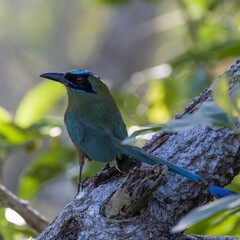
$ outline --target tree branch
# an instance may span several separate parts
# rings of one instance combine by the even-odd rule
[[[0,207],[8,207],[12,209],[22,216],[25,220],[32,228],[38,232],[41,232],[49,223],[49,221],[42,215],[33,208],[25,201],[20,199],[15,195],[3,186],[0,183]]]
[[[136,216],[140,212],[147,206],[149,201],[153,194],[159,186],[163,184],[164,180],[167,170],[167,166],[156,165],[146,169],[133,168],[128,175],[124,180],[124,181],[118,189],[102,208],[102,215],[108,218],[122,219]]]
[[[153,193],[152,197],[146,197],[142,192],[142,197],[147,198],[147,202],[138,214],[124,219],[113,219],[108,217],[102,211],[112,196],[116,195],[120,188],[126,180],[124,176],[118,173],[114,174],[114,170],[110,169],[111,174],[104,173],[108,178],[96,185],[95,181],[88,181],[88,185],[81,194],[80,194],[69,203],[58,217],[41,233],[37,239],[97,239],[188,239],[236,239],[233,237],[216,237],[180,234],[172,235],[169,232],[170,228],[175,225],[180,218],[192,209],[206,203],[212,199],[208,189],[209,184],[213,184],[223,186],[230,183],[235,175],[239,174],[240,166],[240,135],[231,130],[218,127],[209,127],[205,128],[195,128],[188,131],[171,134],[161,132],[154,136],[152,140],[144,147],[145,150],[157,156],[168,160],[189,170],[196,172],[205,178],[203,183],[196,183],[175,174],[168,172],[157,190]],[[212,101],[212,85],[202,94],[196,98],[188,106],[182,114],[177,115],[178,119],[184,115],[194,112],[200,105],[207,101]],[[234,85],[239,87],[240,59],[228,70],[230,93]],[[139,178],[134,186],[143,185],[144,179]],[[98,173],[98,178],[102,180],[101,173]],[[141,164],[145,169],[149,165]]]

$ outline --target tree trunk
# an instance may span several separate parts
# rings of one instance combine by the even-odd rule
[[[181,176],[168,172],[166,166],[148,166],[142,163],[141,168],[135,166],[127,176],[117,172],[114,167],[106,168],[95,177],[86,182],[85,190],[74,198],[45,230],[36,239],[77,239],[81,240],[98,239],[105,240],[112,239],[197,239],[236,239],[232,237],[215,237],[183,234],[171,235],[170,230],[177,222],[183,216],[192,209],[206,203],[212,199],[207,186],[211,184],[224,186],[230,183],[234,176],[238,174],[240,169],[240,135],[229,129],[218,127],[207,127],[205,128],[195,128],[188,131],[172,134],[161,132],[155,135],[151,141],[147,143],[144,149],[151,153],[197,173],[203,177],[204,181],[200,183],[193,182]],[[212,85],[199,96],[195,98],[177,118],[181,118],[184,114],[190,114],[206,101],[212,101]],[[240,59],[228,69],[230,93],[234,85],[239,87],[240,83],[238,71],[240,71]],[[131,165],[141,166],[136,160]]]

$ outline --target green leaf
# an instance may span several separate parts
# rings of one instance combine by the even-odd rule
[[[122,144],[129,144],[135,141],[137,137],[151,133],[157,132],[161,130],[162,128],[163,130],[164,125],[160,124],[156,124],[151,126],[147,126],[141,127],[137,126],[137,130],[134,131],[129,137],[125,138],[122,142]]]
[[[31,141],[36,134],[27,130],[19,128],[19,127],[12,123],[4,123],[0,124],[0,135],[10,144],[14,144],[14,145],[26,143],[26,142]]]
[[[209,120],[209,126],[213,125],[226,127],[231,128],[232,128],[231,121],[230,123],[229,118],[227,114],[223,111],[213,102],[208,102],[204,103],[197,114],[197,118],[202,116],[203,119],[201,120],[205,120],[206,125]]]
[[[60,98],[64,95],[64,91],[65,91],[63,87],[49,81],[42,81],[37,85],[33,88],[28,91],[22,99],[16,112],[15,119],[15,123],[22,127],[27,127],[39,120],[49,111]]]
[[[232,105],[233,103],[233,107],[235,111],[234,117],[235,116],[237,116],[235,117],[240,118],[240,92],[238,88],[237,91],[234,91],[231,97],[233,102]]]
[[[0,106],[0,123],[3,123],[10,122],[12,118],[10,114],[7,110]]]
[[[240,209],[238,208],[236,209],[230,210],[225,214],[223,215],[225,216],[219,216],[214,222],[213,220],[213,225],[221,224],[222,223],[232,216],[240,211]]]
[[[177,119],[169,122],[164,130],[164,131],[169,132],[177,132],[189,130],[195,127],[205,127],[214,125],[232,128],[231,122],[229,120],[228,115],[224,112],[213,102],[205,102],[196,112],[192,114],[184,115],[181,119]]]
[[[10,223],[6,220],[5,215],[5,210],[4,208],[0,208],[0,239],[9,240],[14,239],[14,232],[13,228],[12,228]]]
[[[239,208],[240,206],[240,195],[238,194],[239,195],[234,195],[222,198],[222,199],[217,200],[212,203],[199,207],[191,211],[182,218],[178,223],[178,224],[171,229],[171,233],[178,233],[183,231],[187,229],[189,226],[199,222],[210,217],[226,210]]]
[[[231,116],[235,116],[235,117],[239,116],[238,109],[236,109],[237,104],[234,102],[238,100],[236,99],[232,99],[230,95],[229,94],[228,79],[226,75],[222,75],[215,83],[214,85],[213,92],[214,101],[216,102],[219,107]]]

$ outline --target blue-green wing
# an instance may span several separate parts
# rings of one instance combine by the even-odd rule
[[[71,138],[75,145],[76,145],[92,160],[106,162],[110,162],[115,159],[116,155],[116,150],[114,141],[112,139],[112,134],[104,129],[94,129],[83,123],[83,122],[79,121],[74,127],[68,127],[67,129]]]

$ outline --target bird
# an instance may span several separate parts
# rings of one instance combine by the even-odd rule
[[[210,185],[209,188],[209,190],[212,196],[216,197],[217,199],[225,197],[232,195],[234,195],[239,194],[235,192],[227,189],[225,189],[221,187],[213,185]]]
[[[126,126],[118,107],[107,86],[101,78],[87,70],[76,69],[66,72],[50,72],[41,74],[40,77],[55,81],[64,85],[67,88],[68,102],[64,117],[65,126],[78,155],[79,162],[78,193],[84,188],[81,181],[84,159],[108,163],[116,160],[116,168],[121,172],[129,172],[129,160],[132,158],[140,160],[151,165],[158,164],[166,165],[170,171],[174,172],[196,182],[201,181],[202,177],[195,173],[187,170],[161,158],[155,156],[138,147],[126,144],[122,141],[128,137]]]

